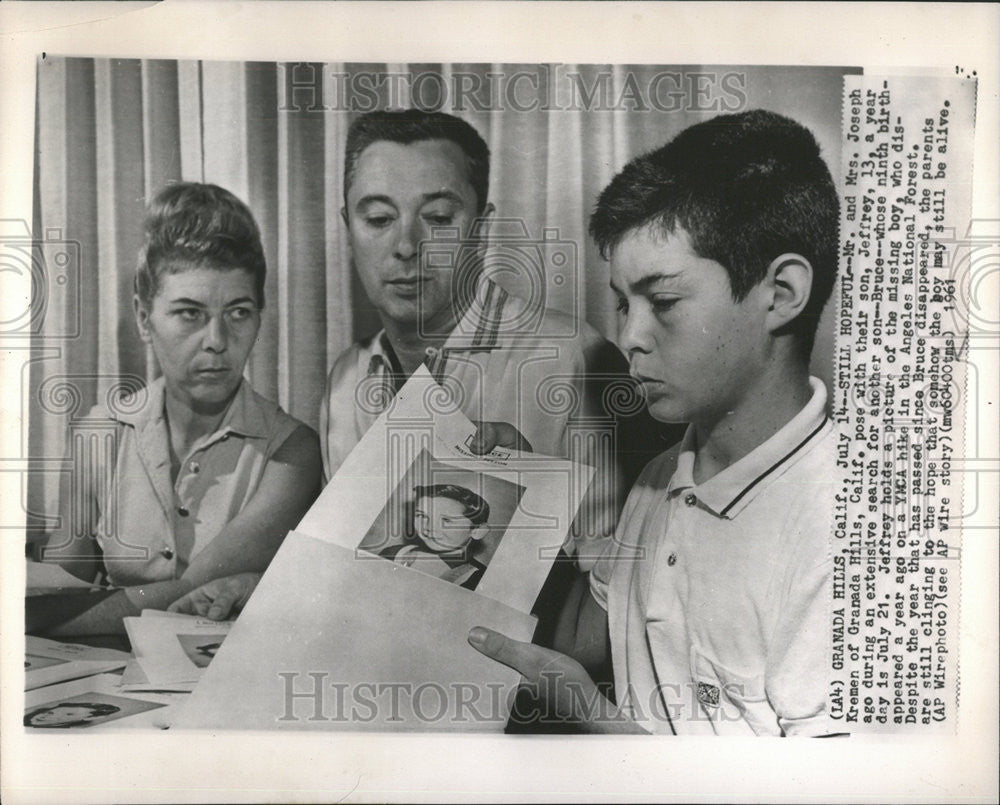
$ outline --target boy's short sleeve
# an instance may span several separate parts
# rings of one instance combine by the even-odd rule
[[[836,731],[828,717],[827,700],[830,648],[830,581],[832,562],[828,557],[791,575],[769,651],[766,692],[778,718],[779,725],[786,736],[818,736]]]

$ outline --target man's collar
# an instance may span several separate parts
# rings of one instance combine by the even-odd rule
[[[472,303],[449,335],[441,350],[428,350],[427,364],[430,371],[437,377],[436,369],[442,356],[446,360],[449,353],[491,352],[501,347],[501,325],[503,321],[504,310],[510,295],[506,290],[491,280],[481,277]],[[384,367],[391,373],[401,373],[400,364],[384,328],[371,339],[370,346],[371,354],[367,371],[368,375],[376,374]]]
[[[689,426],[682,441],[676,469],[668,485],[667,492],[673,496],[690,490],[699,503],[721,517],[734,518],[769,481],[778,475],[829,426],[825,408],[827,397],[825,386],[818,378],[810,377],[812,396],[804,408],[775,434],[744,457],[700,485],[694,483],[693,475],[696,441],[694,426]]]

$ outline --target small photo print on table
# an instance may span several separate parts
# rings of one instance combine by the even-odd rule
[[[177,634],[176,637],[186,655],[197,668],[204,668],[208,666],[221,645],[226,635],[222,634],[211,635],[201,634]]]
[[[384,507],[357,547],[361,550],[472,590],[476,589],[503,538],[525,490],[521,485],[485,472],[453,466],[434,459],[427,450],[422,450],[388,498]]]
[[[52,729],[85,728],[113,721],[165,706],[155,702],[125,698],[95,691],[85,693],[29,708],[25,712],[23,722],[25,727],[37,729]]]

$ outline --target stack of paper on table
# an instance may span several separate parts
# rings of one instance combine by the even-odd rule
[[[231,622],[219,622],[197,617],[153,610],[144,610],[141,617],[127,617],[124,622],[135,657],[123,674],[121,686],[124,691],[191,691],[200,679],[221,645],[231,626]]]
[[[25,691],[61,682],[115,670],[124,667],[131,657],[128,653],[111,649],[90,647],[85,645],[63,643],[29,635],[26,639],[25,661]]]
[[[177,728],[499,730],[505,725],[520,675],[480,654],[466,642],[469,629],[479,624],[523,641],[531,638],[536,620],[529,613],[577,509],[574,495],[588,484],[593,470],[561,460],[500,450],[482,458],[472,455],[467,446],[476,429],[458,410],[442,414],[441,389],[424,369],[413,376],[360,442],[296,529],[286,539],[225,642],[175,722]],[[488,529],[471,550],[484,571],[473,591],[430,574],[439,561],[406,565],[377,555],[410,539],[399,530],[412,515],[418,489],[447,484],[472,490],[490,505]]]

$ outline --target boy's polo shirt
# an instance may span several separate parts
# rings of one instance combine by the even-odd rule
[[[136,408],[127,400],[116,406],[96,408],[73,429],[75,474],[79,488],[71,517],[76,534],[96,535],[110,583],[119,587],[180,577],[194,557],[245,507],[257,490],[269,459],[301,423],[255,392],[243,381],[216,431],[197,441],[183,459],[175,482],[171,480],[168,427],[164,411],[164,386],[162,377],[148,385],[144,404]]]
[[[694,430],[690,427],[682,443],[650,463],[629,495],[614,541],[591,573],[591,592],[608,613],[618,705],[651,731],[681,734],[824,734],[830,732],[826,714],[830,621],[831,531],[834,499],[835,431],[825,412],[826,391],[821,381],[811,378],[813,393],[808,405],[780,431],[742,459],[702,484],[693,483]]]

